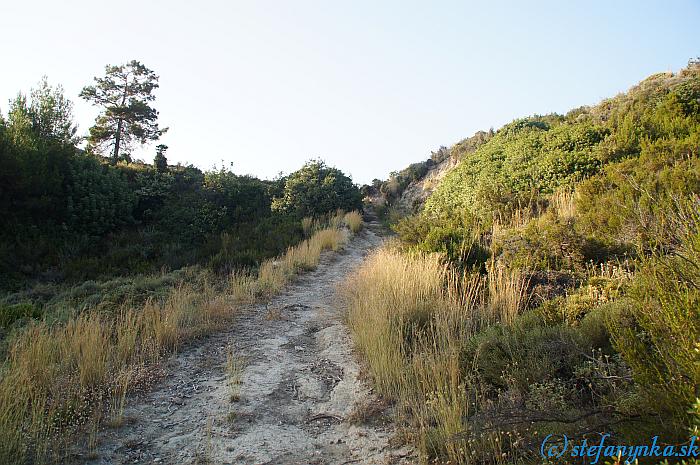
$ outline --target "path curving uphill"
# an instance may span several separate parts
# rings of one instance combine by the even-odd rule
[[[343,308],[337,298],[336,286],[381,242],[378,225],[372,221],[339,252],[324,254],[317,269],[302,275],[281,294],[267,303],[242,312],[229,330],[215,335],[178,354],[168,366],[168,374],[155,391],[129,402],[124,413],[127,422],[121,428],[108,430],[101,434],[93,464],[161,463],[166,464],[371,464],[413,464],[410,447],[392,449],[388,443],[395,434],[394,427],[382,416],[366,421],[357,421],[358,412],[379,402],[360,378],[360,369],[352,350],[352,342],[342,319]],[[229,346],[241,363],[240,384],[233,401],[226,366]]]

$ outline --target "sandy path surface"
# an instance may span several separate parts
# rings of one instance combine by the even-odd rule
[[[359,377],[359,366],[352,351],[352,342],[342,319],[343,310],[337,298],[336,287],[381,241],[376,224],[371,224],[350,240],[341,252],[325,253],[317,270],[302,275],[280,295],[265,304],[243,311],[229,330],[210,337],[185,350],[172,359],[167,368],[168,375],[153,392],[129,401],[124,413],[127,420],[122,427],[101,433],[93,464],[159,463],[166,464],[387,464],[413,463],[410,448],[392,449],[388,442],[394,435],[394,427],[384,418],[359,423],[350,417],[356,408],[377,402],[371,391]],[[241,365],[240,380],[234,401],[226,367],[228,347],[233,347],[236,361]]]

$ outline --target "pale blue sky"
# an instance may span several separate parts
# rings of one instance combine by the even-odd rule
[[[0,4],[2,43],[0,82],[0,108],[6,113],[8,100],[20,90],[26,91],[46,73],[52,83],[61,83],[74,103],[81,133],[86,133],[97,111],[77,98],[80,89],[103,71],[104,65],[138,59],[161,75],[156,104],[163,124],[171,128],[162,141],[170,146],[168,160],[192,163],[204,169],[232,161],[234,172],[269,177],[296,169],[307,159],[319,157],[349,173],[360,184],[427,157],[439,145],[450,145],[480,129],[496,128],[520,116],[562,111],[617,94],[654,72],[681,69],[689,58],[700,55],[700,1],[479,2],[437,1],[172,1],[3,0]],[[154,149],[150,146],[136,155],[150,162]]]

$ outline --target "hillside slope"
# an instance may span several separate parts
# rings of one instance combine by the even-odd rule
[[[677,446],[694,440],[700,424],[700,380],[698,343],[700,334],[700,64],[697,60],[679,72],[652,75],[626,92],[592,107],[577,108],[564,115],[531,116],[507,124],[462,157],[437,186],[418,213],[396,220],[393,225],[399,239],[371,257],[350,279],[346,289],[351,329],[378,391],[398,404],[424,463],[481,464],[542,463],[540,445],[548,438],[562,451],[562,436],[571,444],[599,440],[602,433],[609,445],[648,444],[649,438]],[[605,455],[607,463],[635,462],[633,455],[615,459],[617,452]]]
[[[449,172],[458,164],[459,160],[455,157],[450,156],[439,163],[432,166],[428,170],[426,174],[416,180],[411,181],[396,200],[394,201],[393,206],[401,213],[407,214],[414,213],[420,210],[425,202],[445,176]]]
[[[473,136],[466,138],[449,148],[444,146],[437,151],[432,153],[430,158],[422,162],[412,164],[400,171],[392,172],[387,180],[382,182],[376,181],[373,187],[373,203],[389,207],[392,211],[394,216],[403,216],[419,212],[428,198],[447,174],[453,170],[460,162],[462,158],[473,152],[493,136],[493,132],[478,131]]]
[[[698,121],[698,98],[700,94],[700,65],[694,64],[678,73],[660,73],[649,77],[625,93],[604,101],[595,106],[577,108],[564,115],[534,116],[517,120],[501,128],[494,137],[470,155],[463,158],[459,166],[448,175],[427,203],[426,212],[437,216],[461,210],[467,210],[484,217],[507,212],[533,201],[533,196],[552,194],[559,186],[573,187],[576,183],[601,171],[608,164],[673,149],[677,153],[670,153],[661,162],[670,164],[686,156],[697,155]]]

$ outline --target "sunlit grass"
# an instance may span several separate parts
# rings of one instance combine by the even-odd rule
[[[263,262],[260,268],[257,279],[253,285],[255,295],[264,296],[273,295],[278,292],[297,274],[302,271],[314,270],[318,265],[323,250],[337,250],[345,241],[347,237],[342,231],[335,228],[327,228],[318,231],[310,238],[288,249],[284,256]]]
[[[485,277],[475,273],[461,273],[444,266],[437,255],[407,254],[388,247],[373,254],[348,280],[341,290],[348,307],[348,322],[358,348],[364,356],[370,376],[377,390],[382,396],[396,401],[398,413],[410,426],[423,461],[439,459],[437,463],[468,464],[477,460],[470,452],[478,450],[479,456],[501,457],[502,449],[498,431],[475,438],[465,433],[469,431],[468,418],[488,401],[474,372],[466,368],[471,361],[462,359],[465,345],[477,332],[497,323],[509,324],[522,308],[527,295],[525,278],[520,274],[492,269]]]
[[[132,387],[139,384],[139,376],[149,377],[149,370],[136,368],[152,366],[190,340],[220,329],[231,322],[242,305],[268,298],[278,292],[298,273],[317,268],[323,250],[338,250],[347,239],[347,232],[339,229],[345,214],[339,212],[329,219],[335,226],[316,230],[310,238],[288,249],[283,256],[263,262],[257,274],[238,270],[216,284],[206,276],[196,280],[198,285],[177,284],[160,298],[150,298],[136,307],[127,302],[112,312],[85,311],[67,319],[65,324],[38,322],[18,331],[8,343],[8,356],[0,371],[0,463],[62,462],[80,433],[88,433],[86,446],[90,450],[102,422],[114,425],[120,424],[127,394]],[[241,371],[237,359],[231,358],[227,365],[231,375]]]
[[[353,233],[357,233],[362,229],[363,225],[363,219],[361,214],[356,211],[352,211],[354,212],[349,212],[345,214],[344,218],[344,222],[349,228]]]

